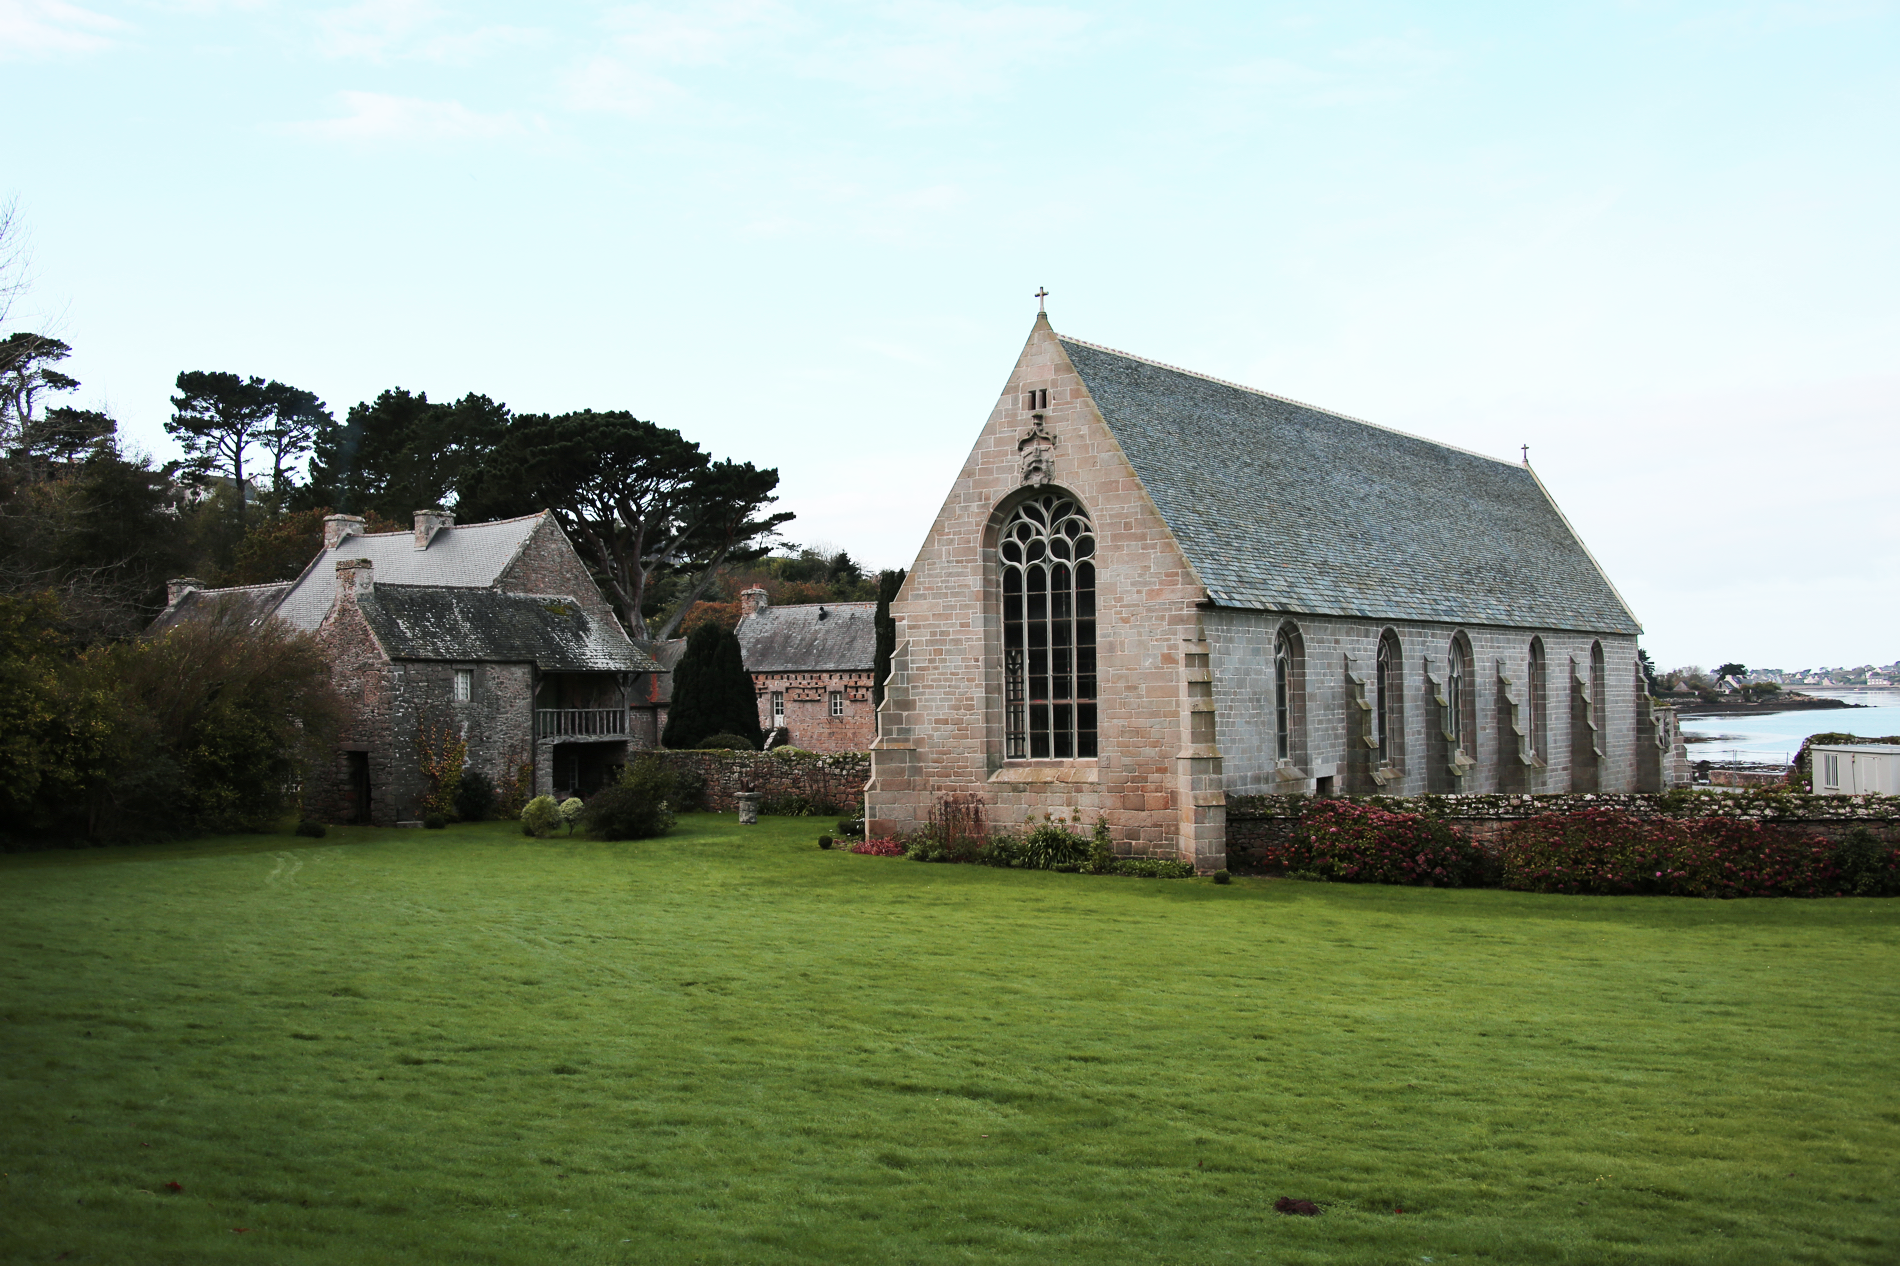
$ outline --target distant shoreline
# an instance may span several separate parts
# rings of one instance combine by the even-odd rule
[[[1848,702],[1840,699],[1823,698],[1795,693],[1777,695],[1758,703],[1720,701],[1712,703],[1704,703],[1699,700],[1676,703],[1675,708],[1680,716],[1740,716],[1781,712],[1865,708],[1873,705]]]

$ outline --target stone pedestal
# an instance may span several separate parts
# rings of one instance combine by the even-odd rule
[[[737,804],[739,825],[757,825],[761,794],[757,792],[738,792],[735,797]]]

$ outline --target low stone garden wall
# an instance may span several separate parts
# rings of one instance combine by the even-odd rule
[[[1757,790],[1738,793],[1700,792],[1678,789],[1662,793],[1575,793],[1555,795],[1480,795],[1365,798],[1364,802],[1395,812],[1424,814],[1448,822],[1482,846],[1495,845],[1508,825],[1527,818],[1605,808],[1637,817],[1701,818],[1730,817],[1812,832],[1837,841],[1859,826],[1882,842],[1900,845],[1900,796],[1832,796]],[[1227,802],[1227,867],[1237,873],[1257,871],[1264,848],[1287,837],[1314,798],[1300,795],[1229,796]]]
[[[662,750],[654,753],[678,775],[697,776],[705,785],[706,809],[727,814],[737,810],[736,793],[747,788],[761,792],[767,813],[796,798],[818,806],[831,805],[831,810],[820,810],[818,816],[844,816],[862,803],[863,789],[871,774],[869,752],[824,754]]]

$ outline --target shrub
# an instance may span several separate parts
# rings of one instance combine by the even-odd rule
[[[813,801],[804,795],[793,794],[785,796],[769,798],[761,802],[760,813],[770,816],[789,816],[796,817],[816,815],[817,809]]]
[[[568,832],[571,836],[574,825],[580,818],[585,808],[585,802],[577,797],[571,797],[559,804],[559,813],[561,821],[567,826]]]
[[[423,819],[423,825],[424,829],[439,830],[446,829],[447,819],[443,814],[435,812],[428,812]]]
[[[1091,861],[1092,841],[1076,836],[1054,822],[1046,822],[1035,827],[1022,838],[1018,854],[1024,868],[1053,869],[1059,867],[1079,868]]]
[[[997,835],[987,841],[975,860],[981,864],[999,867],[1020,867],[1024,865],[1021,840],[1009,835]]]
[[[1451,826],[1418,814],[1397,813],[1348,801],[1328,800],[1312,805],[1286,839],[1268,846],[1263,857],[1270,867],[1315,878],[1346,882],[1454,887],[1484,885],[1495,867],[1488,855]]]
[[[858,854],[888,857],[905,856],[905,848],[892,838],[882,838],[862,841],[852,846],[850,851]]]
[[[470,768],[464,771],[454,797],[454,809],[457,817],[464,822],[476,822],[485,820],[493,814],[496,801],[496,789],[489,777],[478,769]]]
[[[298,822],[295,828],[295,834],[300,837],[317,838],[324,838],[327,833],[327,828],[322,822],[306,819]]]
[[[1840,871],[1840,885],[1842,893],[1858,896],[1900,896],[1900,848],[1880,843],[1865,826],[1855,826],[1836,848],[1836,863]]]
[[[1108,873],[1127,877],[1150,878],[1192,878],[1195,873],[1193,864],[1169,859],[1147,858],[1122,858],[1114,861]]]
[[[1507,827],[1503,855],[1503,886],[1524,891],[1602,895],[1649,894],[1707,897],[1821,896],[1842,891],[1841,850],[1823,838],[1730,818],[1688,820],[1640,819],[1610,810],[1595,809],[1529,819]]]
[[[723,732],[708,736],[697,743],[695,747],[701,750],[723,750],[756,751],[758,745],[745,736]]]
[[[598,839],[641,839],[662,835],[676,823],[671,804],[676,778],[659,756],[647,755],[624,768],[617,779],[597,792],[586,804],[581,818],[589,834]]]
[[[978,859],[985,845],[984,802],[980,794],[956,792],[940,795],[931,809],[929,822],[912,844],[909,854],[916,860],[950,862],[972,862]]]
[[[796,758],[810,756],[814,754],[806,749],[789,746],[782,746],[771,749],[770,754],[778,758]]]
[[[551,796],[542,795],[531,798],[523,808],[520,817],[524,834],[538,838],[547,838],[561,822],[560,808]]]
[[[818,845],[820,849],[828,850],[832,848],[834,843],[834,838],[830,835],[821,835],[818,839]]]
[[[1218,885],[1226,885],[1231,883],[1232,877],[1229,871],[1225,869],[1221,869],[1214,872],[1211,877],[1213,882]]]
[[[496,800],[493,810],[496,816],[503,819],[519,817],[527,802],[532,798],[533,772],[531,763],[519,762],[511,765],[511,772],[503,776],[496,788]]]
[[[836,829],[838,834],[842,836],[852,836],[863,837],[865,826],[863,818],[843,818],[838,821]]]
[[[425,815],[447,816],[454,812],[460,784],[466,772],[467,739],[444,720],[433,725],[419,721],[415,742],[421,769],[429,785],[421,803]]]

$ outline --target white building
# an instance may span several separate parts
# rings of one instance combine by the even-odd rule
[[[1843,795],[1872,794],[1900,795],[1900,745],[1884,744],[1858,745],[1813,745],[1809,752],[1812,763],[1812,789],[1814,793]]]

